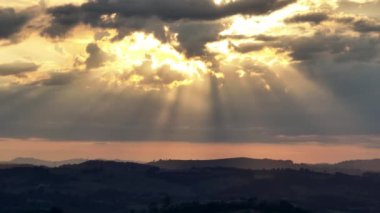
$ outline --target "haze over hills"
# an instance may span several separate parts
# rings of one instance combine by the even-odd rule
[[[363,171],[369,171],[380,172],[380,159],[376,159],[372,160],[360,160],[346,161],[333,165],[339,168],[352,169],[359,169]]]

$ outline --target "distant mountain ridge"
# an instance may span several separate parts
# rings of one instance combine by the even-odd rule
[[[27,165],[40,166],[53,167],[57,167],[65,165],[74,164],[79,164],[88,161],[87,159],[74,159],[59,161],[52,161],[42,160],[34,158],[28,158],[18,157],[20,158],[16,158],[8,162],[6,162],[7,164],[16,165]]]
[[[241,158],[231,158],[227,159],[205,160],[164,160],[154,161],[147,164],[155,166],[165,169],[169,169],[174,170],[182,169],[184,170],[192,168],[223,167],[237,168],[240,169],[261,170],[284,169],[308,169],[313,171],[329,173],[335,173],[337,172],[351,174],[360,174],[366,172],[380,172],[380,159],[366,160],[358,160],[346,161],[334,164],[297,164],[290,160],[279,160],[263,159]]]
[[[18,166],[16,167],[23,166],[34,166],[55,167],[59,167],[69,165],[75,165],[82,164],[87,162],[91,163],[98,162],[103,162],[124,163],[140,163],[138,162],[131,161],[115,160],[98,160],[80,159],[82,158],[76,159],[71,159],[59,161],[55,161],[43,160],[35,158],[29,157],[19,157],[12,160],[3,162],[0,162],[0,168],[6,168],[13,167]]]
[[[375,159],[371,160],[359,160],[345,161],[334,165],[340,168],[352,169],[356,169],[360,168],[362,170],[371,171],[380,172],[380,159]]]
[[[289,160],[256,159],[250,158],[245,158],[229,158],[223,159],[201,160],[161,160],[145,163],[146,165],[158,167],[162,169],[173,170],[185,170],[193,168],[218,168],[216,167],[256,170],[290,169],[307,169],[318,172],[329,173],[337,173],[335,172],[350,174],[361,174],[367,172],[380,172],[380,159],[366,160],[357,160],[345,161],[334,164],[307,164],[303,163],[299,164]],[[82,159],[75,159],[60,161],[49,161],[32,158],[17,158],[7,162],[0,163],[0,168],[7,168],[17,166],[26,166],[30,165],[34,166],[57,167],[68,165],[74,165],[84,163],[90,160]],[[129,161],[115,160],[114,162],[131,162]]]

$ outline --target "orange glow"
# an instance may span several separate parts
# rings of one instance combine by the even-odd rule
[[[380,149],[376,149],[351,145],[323,145],[314,143],[304,144],[274,144],[252,143],[223,144],[219,143],[197,143],[175,142],[69,142],[52,142],[40,140],[27,140],[23,141],[9,140],[5,140],[0,143],[0,160],[4,161],[19,157],[31,157],[50,160],[60,160],[76,158],[94,159],[127,160],[140,161],[144,162],[161,159],[214,159],[219,158],[242,157],[280,159],[288,159],[296,162],[315,163],[326,162],[330,163],[355,159],[372,159],[380,156]]]

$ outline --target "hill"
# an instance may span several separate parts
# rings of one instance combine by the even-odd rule
[[[380,174],[368,173],[361,175],[347,175],[339,173],[333,174],[321,173],[303,169],[250,170],[246,169],[214,167],[182,169],[162,169],[152,165],[106,161],[89,161],[80,164],[63,166],[55,168],[41,167],[20,167],[0,169],[0,212],[14,213],[23,212],[48,212],[56,207],[64,212],[75,213],[89,212],[96,213],[156,212],[166,205],[165,212],[186,212],[186,209],[193,208],[203,210],[211,206],[215,209],[225,206],[233,209],[247,207],[243,212],[274,212],[261,210],[261,206],[269,205],[268,209],[285,207],[294,210],[311,210],[315,212],[380,212]],[[255,199],[254,204],[245,201]],[[280,206],[278,202],[286,202]]]
[[[77,164],[85,162],[86,161],[88,160],[83,159],[75,159],[60,161],[50,161],[42,160],[34,158],[25,158],[19,157],[5,163],[11,164],[32,165],[37,166],[56,167],[64,165],[73,164]]]
[[[336,173],[336,172],[348,174],[362,174],[366,172],[380,172],[380,159],[368,160],[359,160],[347,161],[334,164],[296,164],[289,160],[279,160],[263,159],[241,158],[232,158],[228,159],[202,160],[164,160],[154,161],[147,164],[155,166],[165,169],[172,169],[177,170],[181,169],[202,168],[215,167],[234,168],[256,170],[286,169],[306,169],[318,172],[331,173]]]
[[[363,171],[365,171],[380,172],[380,159],[375,159],[373,160],[359,160],[347,161],[339,163],[334,165],[335,166],[338,168],[347,169],[355,169]]]
[[[288,160],[280,160],[262,159],[240,158],[231,158],[229,159],[202,160],[162,160],[151,162],[150,161],[149,165],[153,165],[165,169],[187,169],[196,168],[219,167],[232,168],[247,169],[255,170],[272,169],[296,168],[296,165],[292,161]]]

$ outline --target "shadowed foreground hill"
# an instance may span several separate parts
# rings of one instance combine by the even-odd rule
[[[290,208],[289,212],[299,212],[303,209],[315,212],[340,211],[351,212],[380,212],[380,174],[366,174],[358,176],[339,174],[326,174],[303,170],[267,170],[259,171],[230,168],[201,168],[174,170],[166,170],[150,165],[131,163],[96,161],[90,161],[81,164],[64,166],[56,168],[36,167],[20,167],[0,169],[0,212],[12,213],[17,212],[48,212],[55,206],[60,211],[71,213],[81,213],[85,212],[98,213],[125,213],[133,210],[139,212],[189,212],[188,209],[195,208],[199,212],[206,212],[209,205],[213,206],[215,211],[223,205],[232,206],[243,203],[244,208],[239,210],[258,212],[280,212],[269,210],[273,208]],[[250,198],[258,198],[254,203],[244,203]],[[260,209],[265,202],[268,208]],[[227,212],[240,212],[235,209]],[[283,199],[284,205],[279,205]]]
[[[288,160],[278,160],[262,159],[240,158],[232,158],[230,159],[203,160],[162,160],[149,163],[151,165],[157,166],[161,168],[168,169],[185,169],[198,168],[217,167],[234,168],[255,170],[272,169],[296,168],[296,165],[292,161]]]

